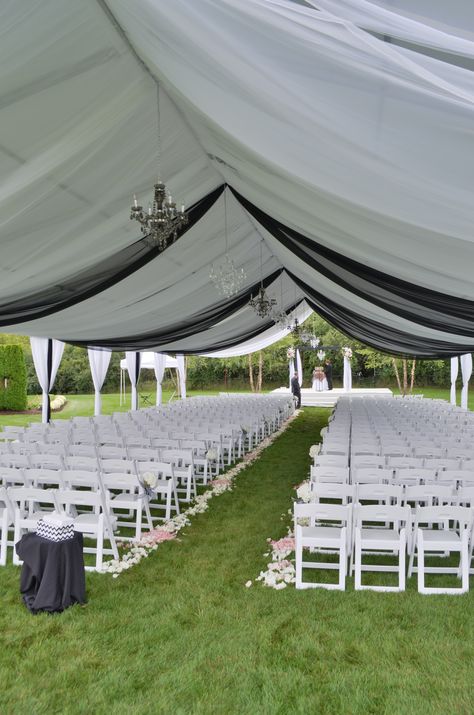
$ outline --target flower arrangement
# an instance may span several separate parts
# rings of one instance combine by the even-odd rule
[[[295,348],[293,347],[288,347],[287,352],[287,359],[289,360],[293,360],[295,357]]]
[[[311,502],[313,498],[313,494],[311,490],[309,479],[301,483],[296,489],[297,498],[302,501],[306,503]]]
[[[317,352],[317,356],[320,361],[323,361],[325,357],[325,352],[322,350],[318,350]]]
[[[348,359],[350,360],[351,359],[353,355],[352,350],[350,347],[343,347],[342,350],[343,357]]]
[[[319,455],[320,449],[321,444],[315,444],[311,446],[309,452],[309,456],[313,459],[314,459]]]
[[[154,491],[156,487],[158,480],[157,475],[151,472],[145,472],[142,476],[140,483],[144,490],[146,496],[150,498],[154,495]]]
[[[210,461],[216,461],[218,457],[217,451],[213,449],[209,449],[206,453],[206,458]]]
[[[58,411],[62,409],[63,408],[67,401],[65,397],[61,395],[59,395],[52,399],[50,403],[50,407],[52,411]]]

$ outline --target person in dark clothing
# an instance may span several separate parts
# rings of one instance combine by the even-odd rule
[[[332,390],[333,388],[332,375],[332,364],[330,359],[327,359],[325,363],[324,370],[324,371],[328,386],[328,390]]]
[[[298,377],[296,374],[292,377],[291,382],[291,391],[293,395],[297,400],[297,408],[298,410],[301,406],[301,391],[298,379]]]

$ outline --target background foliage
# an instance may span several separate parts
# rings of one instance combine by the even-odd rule
[[[0,410],[10,410],[21,411],[26,409],[27,405],[27,379],[24,354],[22,346],[15,344],[0,345]]]
[[[392,357],[373,350],[341,333],[317,315],[313,313],[305,323],[305,328],[320,338],[322,346],[350,346],[353,351],[352,365],[354,386],[396,386]],[[222,389],[249,389],[249,360],[249,356],[221,359],[213,359],[190,355],[187,359],[187,379],[189,389],[200,389],[218,386]],[[86,349],[66,345],[54,388],[56,394],[81,394],[93,392],[93,387]],[[263,386],[266,390],[288,384],[288,363],[286,355],[287,347],[295,343],[291,336],[263,350]],[[418,360],[416,366],[415,385],[420,386],[441,386],[449,384],[450,369],[448,360]],[[14,335],[0,335],[0,343],[16,343],[22,346],[26,362],[28,394],[40,394],[41,390],[36,378],[28,337]],[[118,392],[120,379],[119,363],[124,353],[113,353],[103,392]],[[342,385],[342,352],[338,349],[326,353],[333,361],[334,383],[336,387]],[[305,386],[310,386],[312,370],[319,362],[315,352],[305,352],[303,360]],[[153,371],[142,371],[140,379],[142,390],[149,382],[150,388],[154,382]],[[163,387],[173,390],[175,386],[174,376],[170,370]],[[256,372],[258,361],[258,354],[253,354],[250,358]]]

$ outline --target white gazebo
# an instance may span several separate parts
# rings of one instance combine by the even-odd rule
[[[169,368],[177,371],[179,379],[179,369],[178,358],[167,355],[161,354],[164,359],[164,363],[162,369],[161,380],[158,379],[159,377],[156,372],[156,353],[152,352],[140,352],[140,369],[150,369],[155,371],[155,377],[157,381],[157,393],[156,404],[161,404],[161,385],[163,378],[164,370]],[[126,389],[126,376],[128,373],[127,359],[125,358],[120,361],[120,404],[122,405],[125,399]],[[178,384],[182,384],[178,378]]]

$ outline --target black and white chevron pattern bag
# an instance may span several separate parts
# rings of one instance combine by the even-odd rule
[[[74,538],[74,524],[73,519],[65,515],[54,513],[51,514],[40,519],[37,525],[36,534],[41,537],[50,541],[58,542],[68,540]]]

